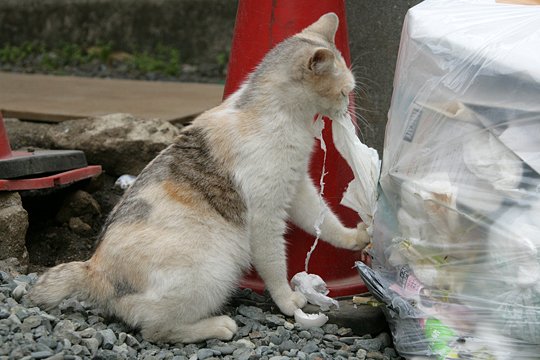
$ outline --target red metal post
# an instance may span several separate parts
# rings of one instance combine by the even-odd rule
[[[11,149],[7,132],[5,128],[4,121],[1,112],[0,113],[0,159],[10,157],[12,153]]]

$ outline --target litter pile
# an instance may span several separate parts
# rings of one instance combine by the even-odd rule
[[[373,270],[359,263],[359,270],[373,293],[387,304],[386,314],[394,336],[396,348],[403,356],[426,356],[439,359],[537,359],[540,346],[540,226],[537,220],[540,208],[540,67],[538,60],[540,45],[540,6],[499,4],[494,1],[428,0],[410,9],[404,25],[385,145],[377,211],[374,220]]]

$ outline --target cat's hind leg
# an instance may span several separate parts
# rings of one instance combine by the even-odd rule
[[[173,343],[193,343],[202,341],[208,339],[231,340],[238,328],[236,322],[228,316],[222,315],[203,319],[192,324],[180,323],[173,327],[165,327],[161,324],[156,326],[147,326],[141,330],[143,337],[151,341]]]
[[[114,303],[114,314],[134,327],[140,328],[142,334],[145,339],[154,342],[177,343],[191,343],[213,338],[224,340],[230,340],[237,331],[237,326],[234,320],[227,316],[213,316],[227,299],[226,294],[218,294],[211,300],[214,304],[210,305],[207,298],[193,295],[189,300],[185,297],[170,295],[159,297],[148,293],[123,296]]]

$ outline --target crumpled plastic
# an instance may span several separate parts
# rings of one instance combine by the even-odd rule
[[[376,210],[377,204],[377,186],[380,174],[381,162],[378,154],[376,150],[367,146],[361,142],[356,133],[350,114],[347,113],[332,120],[332,131],[334,144],[336,148],[352,169],[354,179],[350,182],[346,191],[342,199],[341,204],[355,210],[366,225],[368,233],[372,234],[373,216]]]
[[[329,292],[324,281],[320,276],[313,274],[309,274],[305,272],[298,272],[291,280],[291,284],[294,290],[298,291],[304,295],[309,303],[320,306],[322,311],[327,311],[333,306],[339,309],[339,304],[337,300],[326,296]]]
[[[123,175],[122,175],[116,180],[114,186],[119,187],[123,190],[125,190],[129,188],[135,181],[137,177],[132,175],[127,174]]]

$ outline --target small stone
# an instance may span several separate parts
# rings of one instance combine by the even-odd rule
[[[271,352],[271,348],[268,346],[264,346],[264,345],[256,348],[256,355],[260,357],[264,355],[266,355],[270,353]],[[272,352],[273,354],[273,351]]]
[[[234,359],[239,360],[246,360],[250,359],[254,352],[252,349],[246,348],[239,348],[234,351],[232,355]]]
[[[344,343],[348,345],[352,345],[357,340],[362,339],[361,337],[355,336],[351,336],[347,337],[341,337],[339,340]]]
[[[376,360],[382,360],[384,359],[384,355],[379,352],[368,352],[366,356],[368,358],[370,358]]]
[[[6,319],[10,316],[10,312],[5,308],[4,307],[0,307],[0,320],[5,319]]]
[[[77,333],[83,338],[90,338],[95,336],[97,332],[94,328],[90,327],[87,328]]]
[[[285,321],[283,325],[287,330],[293,330],[294,328],[294,324],[291,323],[287,321]]]
[[[283,318],[273,314],[269,315],[266,315],[265,319],[267,324],[276,326],[283,325],[285,321]]]
[[[128,355],[128,359],[133,359],[137,358],[137,356],[138,352],[134,349],[131,347],[127,346],[125,343],[120,346],[121,347],[125,346],[127,349]]]
[[[367,351],[363,349],[359,349],[356,353],[356,357],[360,360],[365,360],[367,355]]]
[[[375,337],[381,341],[381,345],[380,350],[384,349],[384,348],[392,346],[392,339],[390,335],[388,333],[384,332]]]
[[[334,335],[337,334],[337,333],[339,329],[338,325],[334,324],[327,324],[322,327],[322,328],[326,334],[330,334]]]
[[[22,329],[25,331],[29,331],[37,327],[42,324],[42,319],[41,317],[36,315],[31,315],[33,316],[30,316],[25,319],[24,320],[22,324]]]
[[[124,323],[114,322],[109,324],[108,325],[107,327],[116,333],[125,332],[126,330]]]
[[[351,328],[347,328],[343,327],[338,329],[337,334],[338,335],[342,337],[345,336],[349,336],[353,334],[353,332]]]
[[[348,359],[351,355],[350,353],[344,350],[337,350],[335,354],[335,356],[340,357],[344,357],[342,358]]]
[[[33,352],[29,355],[34,359],[43,359],[53,356],[53,352],[49,351],[40,351],[36,352]]]
[[[338,340],[338,337],[335,335],[329,334],[325,334],[323,337],[324,340],[333,341],[331,342],[336,341]]]
[[[244,347],[249,349],[253,349],[257,346],[254,343],[246,339],[240,339],[236,341],[236,344],[240,347]]]
[[[119,346],[115,345],[113,346],[112,351],[118,354],[120,354],[124,356],[122,357],[127,357],[128,353],[129,352],[126,344],[123,344],[123,346]],[[171,356],[172,358],[172,353]]]
[[[211,349],[214,350],[218,351],[221,355],[230,355],[235,351],[235,347],[228,345],[225,345],[221,346],[212,346]]]
[[[70,312],[74,313],[81,312],[85,312],[85,310],[81,303],[75,298],[70,298],[61,302],[61,304],[57,307],[63,312]]]
[[[47,336],[45,337],[43,337],[39,338],[38,343],[42,344],[46,346],[51,349],[55,348],[57,346],[57,342],[55,337]]]
[[[308,354],[314,353],[319,351],[319,347],[317,345],[314,341],[309,341],[302,347],[301,352]]]
[[[311,360],[324,360],[324,358],[322,354],[320,353],[312,353],[308,355],[308,359]]]
[[[220,353],[214,350],[206,348],[202,348],[204,349],[199,349],[197,352],[197,357],[199,360],[203,360],[214,356],[215,355],[220,355]]]
[[[290,340],[286,340],[279,345],[279,348],[281,352],[288,351],[297,347],[297,346],[294,342]]]
[[[18,317],[14,314],[11,314],[8,318],[8,320],[12,322],[15,325],[22,325],[22,323]]]
[[[189,344],[184,347],[184,350],[187,356],[190,356],[194,354],[198,351],[198,348],[196,344]],[[143,345],[142,343],[141,345]]]
[[[97,354],[96,354],[95,358],[99,358],[101,360],[118,360],[119,356],[118,355],[120,354],[113,352],[115,351],[109,350],[99,349]]]
[[[82,355],[84,352],[85,349],[87,352],[89,351],[82,346],[82,345],[77,344],[72,346],[71,351],[76,355]]]
[[[127,338],[127,334],[124,332],[120,332],[118,335],[118,339],[117,344],[122,346],[123,342],[124,344]]]
[[[59,333],[60,336],[63,332],[71,331],[75,331],[75,326],[71,321],[66,319],[67,320],[62,320],[57,323],[54,329],[55,332]]]
[[[369,352],[370,351],[378,351],[381,347],[381,340],[377,338],[373,339],[361,339],[355,340],[354,345],[355,345]]]
[[[136,338],[129,334],[127,334],[126,337],[125,343],[129,346],[136,350],[140,349],[141,348],[141,344],[139,342]]]
[[[384,355],[390,358],[397,358],[398,356],[398,355],[394,348],[386,347],[384,350]]]
[[[312,336],[310,332],[305,330],[303,330],[298,333],[298,336],[303,339],[308,339],[308,340],[312,338]]]
[[[266,318],[265,315],[261,309],[257,307],[251,306],[240,305],[238,308],[238,313],[251,319],[258,321],[265,321]]]
[[[324,335],[324,330],[318,327],[313,327],[308,330],[311,334],[313,338],[320,339],[322,339]]]
[[[81,235],[88,235],[92,233],[92,227],[88,224],[83,221],[80,217],[71,217],[69,220],[68,225],[71,230],[75,233]]]
[[[292,357],[296,356],[299,351],[297,348],[292,348],[294,349],[289,350],[287,356]]]
[[[46,360],[64,360],[65,358],[64,352],[60,352],[56,354],[45,359]]]
[[[252,325],[254,324],[249,324],[247,325],[242,327],[238,329],[237,334],[238,337],[244,337],[248,336],[252,329]]]
[[[283,341],[283,337],[278,334],[274,333],[269,336],[269,342],[274,344],[276,345],[280,345]]]
[[[99,316],[94,315],[90,315],[87,320],[88,324],[92,326],[95,324],[102,322],[103,322],[103,318]]]
[[[81,343],[92,353],[90,354],[94,354],[96,353],[98,349],[100,344],[97,338],[83,338],[81,341]]]
[[[112,349],[115,344],[117,340],[115,333],[110,329],[105,329],[97,332],[96,337],[99,341],[100,336],[101,338],[101,347],[106,350],[112,350]]]
[[[289,356],[273,356],[268,359],[270,360],[288,360],[289,358]]]
[[[26,289],[26,285],[22,284],[20,284],[15,288],[11,294],[15,300],[19,301],[27,292]]]
[[[62,344],[63,349],[67,349],[66,350],[71,348],[72,344],[71,343],[68,339],[63,339]]]
[[[259,339],[263,337],[263,334],[259,331],[254,331],[250,333],[249,334],[249,338],[252,339]]]

